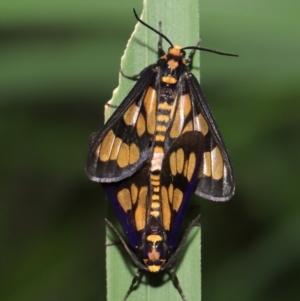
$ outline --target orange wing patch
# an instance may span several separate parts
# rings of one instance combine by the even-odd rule
[[[206,177],[211,177],[215,180],[219,180],[224,176],[224,172],[227,172],[226,168],[224,164],[223,158],[219,148],[217,146],[210,152],[205,152],[203,156],[203,160],[202,165],[199,172],[198,178],[199,178],[203,175],[208,176]]]
[[[137,119],[140,109],[134,102],[127,110],[124,114],[123,117],[125,124],[129,126],[134,125],[136,123]]]
[[[136,127],[137,129],[137,133],[140,138],[144,133],[146,129],[146,125],[144,117],[142,114],[139,114],[137,121]]]
[[[164,186],[162,186],[161,189],[161,195],[162,209],[163,225],[165,230],[170,230],[171,218],[171,211],[170,202],[171,202],[173,198],[173,193],[171,196],[168,192],[168,189]],[[173,186],[171,183],[170,186],[172,185]]]
[[[195,130],[200,131],[205,137],[209,130],[209,129],[208,125],[204,118],[202,114],[201,113],[196,117],[194,117],[194,126]]]
[[[109,160],[111,152],[112,147],[114,143],[115,138],[116,138],[112,130],[110,130],[107,134],[103,140],[102,144],[96,149],[96,155],[98,155],[100,160],[101,161],[105,162]]]
[[[139,160],[140,156],[140,151],[136,144],[132,143],[130,145],[123,143],[121,139],[115,136],[111,129],[106,135],[101,145],[97,148],[95,152],[98,157],[100,161],[105,162],[112,160],[116,160],[119,167],[123,168],[129,165],[135,164]]]
[[[191,103],[190,94],[186,94],[179,97],[178,96],[176,110],[173,122],[170,133],[170,137],[173,138],[177,138],[182,132],[182,131],[186,118],[190,112],[192,107]]]
[[[146,186],[142,186],[144,187],[141,187],[138,194],[137,207],[136,207],[134,215],[137,231],[143,230],[145,228],[146,222],[146,218],[147,210],[146,206],[148,193],[148,189]]]
[[[125,188],[121,190],[117,193],[117,196],[119,203],[124,211],[125,212],[132,210],[132,200],[130,192],[127,188]]]
[[[156,117],[156,113],[155,115],[157,103],[157,92],[151,87],[149,87],[146,93],[144,100],[144,105],[145,111],[147,115],[146,117],[147,125],[147,129],[148,133],[153,135],[155,131]]]
[[[211,159],[212,165],[212,176],[214,180],[218,180],[222,178],[223,176],[223,172],[224,164],[222,156],[220,151],[218,147],[216,147],[211,151],[211,155],[212,161]]]

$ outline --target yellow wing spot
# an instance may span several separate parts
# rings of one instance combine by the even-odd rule
[[[178,99],[178,93],[177,93],[173,102],[171,106],[170,104],[170,118],[172,124],[172,120],[174,119],[175,112],[177,107]]]
[[[142,114],[139,114],[137,121],[136,127],[138,136],[141,137],[144,133],[146,129],[146,125],[145,120]]]
[[[183,195],[182,191],[177,188],[174,191],[173,197],[173,201],[172,206],[175,211],[178,211],[182,203],[183,199]]]
[[[178,149],[176,154],[177,168],[177,173],[181,174],[183,170],[184,162],[184,152],[182,148]]]
[[[143,230],[145,228],[146,220],[146,215],[147,211],[146,208],[146,204],[148,189],[146,186],[142,186],[140,190],[136,209],[134,214],[136,229],[137,227],[137,231]]]
[[[129,146],[127,144],[123,143],[122,142],[120,149],[117,160],[117,165],[118,163],[119,167],[123,168],[127,166],[128,166],[129,162]]]
[[[134,102],[128,109],[123,116],[124,121],[126,125],[130,126],[135,124],[139,113],[139,108]]]
[[[165,230],[170,230],[171,216],[170,201],[168,192],[166,187],[162,185],[161,190],[161,195],[162,211],[163,225]],[[171,183],[170,187],[172,185]]]
[[[125,212],[126,212],[132,209],[131,195],[130,194],[129,190],[125,188],[125,189],[120,190],[117,194],[117,198],[119,202],[119,203],[124,211]]]
[[[169,185],[168,192],[168,194],[170,203],[174,202],[173,201],[173,199],[174,187],[172,183]]]
[[[203,167],[202,172],[205,176],[210,177],[211,177],[212,173],[212,169],[211,154],[210,152],[205,152],[203,156]]]
[[[169,162],[171,171],[171,173],[174,177],[177,173],[176,154],[177,153],[173,152],[172,153],[170,156]]]
[[[110,130],[105,137],[102,142],[99,157],[99,159],[104,162],[108,161],[109,159],[112,147],[113,144],[116,137],[115,136],[112,130]]]
[[[133,164],[136,163],[139,159],[140,154],[139,152],[139,148],[135,145],[137,144],[132,143],[130,144],[129,153],[129,164]]]
[[[181,134],[185,120],[185,114],[188,109],[188,104],[187,106],[184,102],[185,98],[182,96],[178,98],[175,115],[170,133],[170,137],[172,138],[176,138]]]
[[[195,130],[199,131],[205,136],[208,132],[209,130],[208,125],[204,118],[202,114],[199,114],[198,116],[194,118]]]
[[[212,169],[212,175],[213,179],[218,180],[222,178],[223,176],[223,170],[224,164],[222,156],[220,151],[218,147],[216,147],[211,151]]]
[[[168,198],[168,194],[167,189],[165,186],[161,186],[161,197],[162,203],[167,202],[167,203],[169,202]]]
[[[177,101],[177,103],[175,115],[170,133],[170,137],[172,138],[176,138],[181,134],[185,120],[188,115],[191,111],[192,106],[191,103],[190,95],[189,94],[185,94],[185,95],[180,96]],[[185,127],[183,131],[184,132],[193,130],[193,125],[190,121]]]
[[[195,153],[190,153],[190,155],[187,163],[188,163],[187,171],[186,174],[186,178],[189,180],[187,181],[191,181],[191,179],[194,173],[196,164],[196,157]]]
[[[139,201],[145,202],[146,203],[147,196],[148,190],[149,189],[145,186],[141,187],[141,188],[139,192]]]
[[[138,190],[137,186],[133,183],[132,183],[130,191],[131,193],[132,203],[135,204],[137,200],[138,194]]]
[[[189,132],[189,131],[193,131],[193,122],[190,120],[186,125],[183,130],[182,133]]]
[[[173,121],[172,127],[170,133],[170,137],[173,138],[177,138],[180,134],[182,130],[184,120],[181,112],[180,113],[180,109],[177,109],[176,114],[175,112],[175,117]]]
[[[147,125],[147,129],[150,134],[154,134],[155,133],[156,115],[156,108],[157,94],[155,90],[151,87],[149,87],[146,93],[144,100],[144,105],[147,116],[146,115]]]
[[[182,103],[184,115],[186,118],[187,116],[191,111],[192,105],[191,107],[191,102],[190,95],[188,94],[186,94],[181,96],[179,101]]]
[[[152,235],[148,235],[146,238],[146,240],[152,242],[154,245],[157,241],[158,242],[162,241],[162,236],[155,234],[150,234]]]
[[[187,177],[188,167],[188,160],[186,160],[184,166],[183,174],[186,178]]]
[[[122,145],[122,140],[120,138],[116,137],[111,151],[110,160],[116,160],[118,158],[118,154],[120,149],[121,143]]]

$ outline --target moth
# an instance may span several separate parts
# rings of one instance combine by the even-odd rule
[[[159,35],[158,50],[161,56],[157,62],[145,68],[140,74],[137,82],[106,123],[101,131],[91,135],[89,143],[89,153],[86,165],[86,173],[91,180],[102,184],[126,235],[128,242],[127,244],[113,225],[107,220],[108,225],[115,231],[138,270],[124,299],[125,301],[142,271],[155,272],[168,271],[183,300],[186,299],[172,268],[189,230],[197,223],[199,215],[183,233],[181,228],[190,197],[194,192],[200,196],[213,201],[226,201],[232,197],[235,189],[234,178],[229,156],[199,83],[188,67],[196,50],[202,50],[230,56],[234,55],[196,46],[182,47],[173,45],[169,39],[159,31],[142,21],[134,10],[135,18],[145,26]],[[162,47],[162,38],[170,44],[167,54]],[[187,48],[192,50],[187,59],[185,57]]]

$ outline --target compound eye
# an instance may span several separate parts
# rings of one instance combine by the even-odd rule
[[[181,52],[182,57],[184,58],[186,54],[186,53],[183,49]]]

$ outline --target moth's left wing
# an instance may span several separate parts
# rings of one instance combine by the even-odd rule
[[[106,123],[101,131],[92,135],[89,142],[89,153],[85,169],[88,176],[92,181],[101,182],[116,182],[130,176],[141,167],[142,163],[149,159],[152,153],[152,143],[155,127],[155,116],[157,101],[157,92],[151,85],[155,80],[157,72],[150,66],[143,71],[143,72],[136,84]]]

